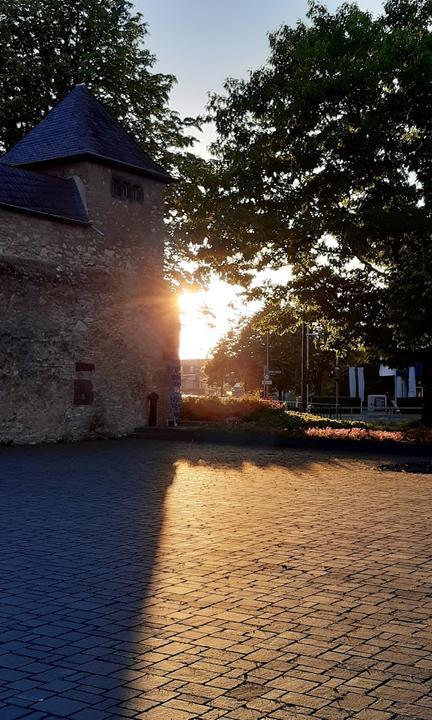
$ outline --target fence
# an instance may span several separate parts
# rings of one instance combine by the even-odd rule
[[[352,398],[347,398],[343,397],[336,407],[335,398],[326,399],[323,401],[313,401],[308,404],[307,411],[313,414],[331,418],[340,418],[347,415],[353,416],[366,415],[371,418],[375,415],[400,415],[421,414],[423,409],[422,405],[410,405],[403,402],[397,405],[393,403],[382,408],[378,408],[374,411],[369,411],[367,402],[356,401]],[[284,407],[288,410],[301,411],[302,408],[300,399],[293,401],[283,401]]]

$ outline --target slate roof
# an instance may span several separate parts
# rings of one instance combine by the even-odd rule
[[[10,165],[27,166],[65,158],[89,158],[108,164],[127,168],[144,175],[148,175],[163,182],[170,182],[172,179],[166,171],[149,157],[136,142],[84,85],[77,85],[69,94],[50,111],[44,119],[10,150],[0,158],[0,162]]]
[[[5,165],[0,163],[0,206],[8,209],[35,214],[69,222],[88,224],[87,212],[80,195],[77,185],[73,179],[65,179]]]

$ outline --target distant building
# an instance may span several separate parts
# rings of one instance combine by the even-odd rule
[[[163,279],[164,226],[163,217],[163,190],[171,178],[162,167],[156,164],[84,86],[78,85],[32,130],[0,159],[0,442],[22,443],[74,439],[104,435],[124,435],[140,425],[173,423],[175,396],[179,386],[178,357],[179,324],[175,305]]]
[[[206,360],[202,359],[186,359],[181,361],[181,386],[182,394],[191,395],[206,395],[208,390],[207,379],[204,371]]]

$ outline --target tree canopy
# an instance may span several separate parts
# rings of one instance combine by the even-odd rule
[[[147,26],[141,14],[135,11],[132,3],[127,0],[77,0],[73,2],[58,0],[0,0],[0,151],[6,151],[42,119],[44,115],[78,83],[83,83],[132,134],[146,151],[179,181],[170,187],[167,194],[168,240],[167,266],[173,281],[179,281],[181,261],[189,258],[189,251],[178,232],[178,220],[195,207],[200,175],[205,171],[206,162],[191,152],[193,141],[193,129],[199,126],[197,119],[183,118],[169,107],[169,95],[175,81],[174,75],[158,73],[154,68],[156,59],[146,46]]]
[[[2,61],[0,69],[0,141],[5,150],[9,148],[42,119],[51,107],[78,83],[84,83],[130,131],[139,142],[154,156],[170,166],[175,160],[170,154],[171,150],[190,146],[191,138],[184,131],[195,122],[191,119],[183,119],[168,107],[169,94],[175,81],[174,76],[154,72],[155,58],[144,45],[148,29],[141,14],[133,11],[132,3],[125,0],[81,0],[65,3],[60,0],[2,0],[0,7],[0,43],[2,51]]]
[[[293,27],[283,26],[270,36],[270,56],[265,66],[251,73],[247,80],[227,80],[224,94],[212,96],[209,111],[219,133],[214,147],[218,180],[210,179],[200,219],[200,234],[206,238],[199,251],[202,262],[219,269],[228,277],[247,285],[256,270],[291,266],[291,280],[278,293],[289,300],[300,316],[326,324],[331,345],[364,344],[384,359],[402,362],[408,353],[432,367],[432,329],[430,325],[432,266],[422,260],[430,254],[432,155],[432,3],[428,0],[388,0],[379,18],[346,2],[333,14],[320,4],[311,1],[307,20]],[[278,290],[271,288],[273,298]]]
[[[277,372],[271,376],[273,390],[290,391],[296,395],[301,393],[302,332],[301,328],[290,308],[286,306],[282,308],[278,300],[269,300],[264,307],[251,316],[241,320],[236,328],[232,329],[219,341],[206,365],[206,372],[210,384],[222,388],[225,383],[232,385],[238,382],[243,383],[246,392],[255,392],[262,389],[263,372],[266,365],[266,334],[269,338],[269,370]],[[311,394],[321,395],[325,391],[331,390],[334,384],[330,378],[335,362],[334,353],[324,348],[322,338],[315,334],[310,340],[310,366],[308,380]]]

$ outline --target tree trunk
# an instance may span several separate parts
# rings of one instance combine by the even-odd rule
[[[422,422],[427,427],[432,427],[432,352],[428,352],[423,359],[423,409]]]
[[[313,394],[317,396],[322,396],[323,394],[323,373],[321,370],[317,370],[314,374],[313,379],[314,386],[314,390]]]

